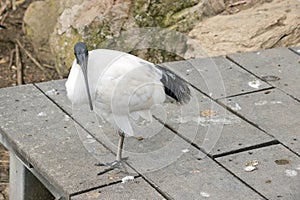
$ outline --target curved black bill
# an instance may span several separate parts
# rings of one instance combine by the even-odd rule
[[[87,68],[88,59],[88,55],[82,54],[78,55],[77,56],[77,60],[78,60],[82,70],[84,77],[86,87],[89,103],[90,109],[93,110],[93,106],[91,97],[89,87],[88,77]]]

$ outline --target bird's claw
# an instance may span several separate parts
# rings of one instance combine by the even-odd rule
[[[123,160],[126,160],[129,158],[127,157],[123,158],[122,159],[122,160],[116,160],[112,162],[107,163],[103,164],[105,163],[98,163],[94,165],[99,166],[109,166],[108,168],[103,171],[98,173],[97,175],[101,175],[108,172],[114,170],[114,169],[118,169],[121,171],[119,172],[124,172],[128,173],[128,172],[125,165],[124,166]]]

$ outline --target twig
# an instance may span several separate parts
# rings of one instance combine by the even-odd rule
[[[3,25],[5,20],[7,17],[9,13],[10,12],[6,12],[1,19],[0,25]]]
[[[31,59],[36,66],[43,72],[47,79],[48,79],[52,78],[45,72],[45,70],[41,64],[28,52],[20,42],[17,38],[16,41],[21,49],[25,52],[27,56]]]
[[[6,0],[3,6],[1,6],[0,11],[0,15],[2,15],[2,14],[10,5],[10,0]]]
[[[17,85],[22,85],[23,81],[22,65],[20,58],[20,56],[18,44],[15,44],[15,48],[16,60],[17,76]]]
[[[10,58],[8,68],[9,70],[11,67],[13,62],[13,58],[15,51],[15,49],[12,49],[10,53]]]
[[[49,69],[54,69],[55,71],[56,68],[52,66],[47,64],[43,64],[43,66]]]
[[[15,3],[17,7],[18,6],[21,5],[27,1],[25,0],[20,0]]]
[[[16,9],[16,1],[15,0],[11,0],[12,2],[12,8],[14,12]]]

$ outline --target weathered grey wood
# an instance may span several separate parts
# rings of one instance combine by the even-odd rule
[[[165,110],[169,110],[166,123],[182,135],[213,156],[217,156],[226,153],[253,146],[259,145],[263,143],[267,143],[275,140],[275,138],[271,137],[239,117],[227,111],[227,110],[208,98],[195,91],[194,94],[198,102],[199,108],[193,105],[184,105],[183,108],[177,105],[169,103],[165,105]],[[234,104],[234,109],[239,110],[239,104]],[[194,112],[196,108],[197,112]]]
[[[191,145],[185,141],[156,120],[154,118],[152,122],[144,126],[140,124],[134,125],[135,135],[137,137],[125,137],[123,157],[128,157],[128,161],[134,168],[140,172],[151,171],[166,166],[175,160],[182,154],[181,150],[187,148]],[[69,110],[75,119],[77,121],[81,124],[92,134],[99,140],[115,152],[117,152],[117,146],[119,137],[116,130],[112,128],[110,124],[106,123],[103,123],[101,119],[95,118],[95,114],[89,111],[88,105],[85,106],[76,106]],[[64,90],[64,82],[49,82],[47,83],[41,83],[36,85],[44,91],[56,89],[54,90],[60,91],[60,95],[49,95],[56,103],[65,108],[69,102],[66,96],[66,92]],[[175,151],[177,154],[172,155]],[[97,110],[96,105],[94,110]],[[96,123],[91,123],[93,121]]]
[[[299,128],[300,120],[299,116],[300,110],[300,103],[292,98],[281,91],[276,89],[265,91],[229,98],[227,102],[223,99],[222,102],[230,107],[236,104],[240,104],[241,110],[236,111],[247,119],[256,124],[268,133],[276,137],[277,139],[297,153],[300,154],[300,139]]]
[[[10,199],[19,200],[50,200],[54,199],[53,195],[49,192],[41,182],[27,169],[19,158],[12,152],[10,152],[10,183],[9,190],[10,188],[9,196],[10,194]]]
[[[137,135],[142,134],[144,140],[138,140],[134,138],[125,138],[125,156],[129,156],[127,162],[139,172],[143,174],[156,185],[165,193],[176,199],[184,199],[203,198],[199,189],[206,189],[202,195],[206,196],[205,192],[209,192],[213,199],[218,199],[222,196],[237,198],[243,198],[249,195],[255,199],[259,196],[245,186],[211,160],[205,157],[204,161],[198,161],[197,158],[202,159],[205,155],[199,152],[189,144],[156,121],[155,119],[147,129],[142,129],[142,132],[137,131]],[[49,96],[58,103],[61,107],[67,107],[65,101],[62,101],[64,84],[61,82],[38,83],[38,87],[45,91],[54,89],[62,92],[58,95]],[[117,136],[108,126],[105,132],[109,133],[108,137],[113,143],[117,144]],[[248,133],[251,135],[260,135],[262,140],[269,141],[271,138],[263,134],[253,128],[253,133]],[[101,139],[104,139],[97,133],[99,127],[88,125],[87,129]],[[221,113],[227,111],[216,104],[212,104],[216,107],[215,111]],[[182,175],[174,179],[174,168],[180,170]],[[179,109],[176,106],[172,108],[170,103],[165,106],[170,106],[172,110],[165,108],[168,113]],[[86,123],[81,119],[80,115],[74,115],[76,120]],[[211,102],[207,102],[207,108],[211,110]],[[192,151],[192,154],[188,153],[186,158],[186,151]],[[217,185],[217,187],[210,187],[210,185]],[[236,192],[239,190],[244,191],[240,193]],[[224,178],[224,182],[218,181]],[[198,166],[199,162],[204,163]],[[102,128],[106,128],[104,123]],[[232,116],[233,120],[237,117]],[[210,170],[205,169],[209,166]],[[190,170],[195,170],[194,173]],[[260,141],[256,140],[255,143]],[[201,173],[197,171],[199,169]]]
[[[84,146],[84,142],[94,144],[95,154],[99,155],[105,162],[114,160],[114,156],[106,149],[95,141],[81,128],[75,124],[72,120],[32,85],[28,85],[19,87],[0,89],[0,104],[1,110],[0,117],[2,133],[1,133],[16,152],[44,177],[49,181],[50,186],[45,185],[48,189],[52,187],[56,188],[60,194],[66,198],[73,193],[88,189],[92,187],[96,187],[120,180],[126,175],[122,173],[115,174],[118,171],[112,171],[101,176],[97,176],[97,173],[102,171],[107,167],[99,167],[94,164],[100,162],[90,154]],[[79,136],[87,137],[79,139]],[[112,179],[108,178],[113,175]]]
[[[296,200],[300,198],[300,161],[299,157],[280,145],[274,145],[267,147],[253,150],[232,155],[219,158],[217,160],[236,175],[246,182],[263,195],[268,199],[277,199]],[[257,169],[251,172],[246,172],[244,169],[246,163],[256,160],[259,161],[258,162]]]
[[[260,80],[260,85],[256,88],[251,87],[248,83],[257,79],[253,76],[233,63],[221,56],[217,57],[196,59],[177,62],[165,63],[163,64],[192,84],[200,90],[212,97],[217,99],[239,94],[253,91],[270,87],[271,86],[261,81]]]
[[[155,189],[149,186],[149,184],[145,182],[142,178],[137,178],[133,180],[128,182],[116,184],[101,188],[83,194],[77,195],[71,198],[73,200],[94,200],[105,199],[109,200],[118,199],[135,199],[156,200],[161,200],[165,199],[165,198],[155,191]]]
[[[53,185],[48,182],[47,177],[42,176],[40,172],[31,165],[29,161],[24,158],[19,152],[15,152],[14,148],[12,147],[10,142],[8,142],[6,137],[4,136],[6,135],[0,127],[0,141],[9,151],[12,156],[9,164],[14,163],[10,167],[10,173],[16,173],[10,175],[10,184],[15,184],[15,182],[21,182],[27,177],[29,178],[25,182],[33,180],[29,185],[28,187],[30,192],[28,193],[31,193],[31,188],[35,190],[37,190],[41,189],[42,191],[37,192],[38,195],[40,195],[46,199],[46,195],[48,195],[50,190],[50,192],[56,199],[60,199],[63,198],[63,197],[60,190]],[[26,189],[20,189],[18,187],[16,193],[20,194],[20,191],[23,195],[25,190]],[[25,176],[22,174],[20,174],[22,170],[22,173],[25,171]],[[19,168],[15,171],[14,168]],[[16,157],[17,159],[14,158]],[[44,187],[46,186],[47,188]]]
[[[193,89],[192,88],[193,94],[196,98],[188,105],[181,106],[177,104],[167,103],[164,106],[164,110],[167,114],[166,123],[185,137],[199,146],[204,149],[213,156],[240,149],[268,142],[275,140],[274,139],[246,122],[238,117],[234,115],[204,96],[199,92]],[[162,148],[162,141],[171,141],[169,140],[175,136],[170,132],[162,132],[148,139],[147,139],[147,133],[152,132],[151,135],[164,127],[155,120],[151,126],[149,126],[149,130],[142,129],[136,132],[137,136],[144,136],[145,140],[141,141],[131,138],[126,138],[125,143],[125,150],[132,152],[144,152]],[[68,105],[69,101],[65,96],[64,81],[55,81],[51,82],[41,83],[37,85],[45,92],[50,91],[55,91],[59,92],[59,96],[54,94],[48,96],[51,98],[62,107],[68,109],[68,111],[72,113],[71,106]],[[118,141],[118,136],[115,130],[113,130],[108,126],[103,125],[104,132],[110,133],[109,137],[114,144],[116,145]],[[97,131],[99,131],[99,127],[93,127],[89,126],[88,129],[101,139]],[[201,113],[209,112],[210,110],[212,112],[212,116],[201,116]],[[162,119],[161,110],[157,110],[156,115]],[[83,117],[78,117],[78,114],[76,119],[83,123]]]
[[[65,85],[66,79],[62,79],[58,80],[55,80],[46,82],[36,83],[35,85],[44,92],[46,96],[55,101],[61,108],[67,112],[67,113],[72,114],[73,105],[72,105],[71,101],[67,98]]]
[[[276,48],[263,51],[243,53],[241,54],[233,54],[228,56],[243,67],[255,74],[262,79],[266,80],[270,84],[276,87],[297,98],[300,99],[300,86],[299,82],[300,72],[300,59],[298,55],[286,48]]]
[[[116,169],[97,177],[98,172],[103,171],[106,167],[96,167],[94,163],[114,161],[115,157],[110,151],[116,152],[116,146],[118,139],[118,134],[108,123],[104,123],[95,113],[89,111],[88,105],[72,105],[67,98],[64,85],[65,80],[36,84],[51,100],[35,87],[30,85],[0,90],[0,125],[2,130],[0,139],[10,145],[22,159],[29,170],[51,191],[60,194],[65,198],[82,199],[98,199],[99,193],[103,199],[137,198],[164,199],[153,187],[152,184],[168,197],[178,199],[262,199],[264,198],[246,185],[249,184],[260,193],[268,198],[273,199],[272,192],[278,187],[269,187],[266,193],[251,179],[253,172],[248,172],[247,177],[238,173],[239,162],[225,164],[220,160],[226,167],[244,180],[246,184],[240,181],[212,159],[207,157],[188,142],[155,119],[149,124],[139,123],[135,125],[136,135],[141,137],[125,138],[124,155],[129,157],[125,166],[129,173],[121,173]],[[268,94],[254,91],[271,87],[260,80],[261,85],[256,88],[251,87],[248,83],[254,80],[254,76],[222,57],[212,58],[217,65],[214,71],[208,59],[198,59],[191,61],[195,67],[190,71],[190,66],[185,62],[174,63],[175,68],[183,67],[181,72],[190,74],[182,76],[207,94],[219,100],[248,120],[256,124],[268,133],[276,137],[272,137],[223,108],[193,89],[196,98],[192,100],[192,104],[181,107],[173,103],[166,103],[163,108],[155,108],[154,113],[182,136],[208,152],[212,156],[225,158],[237,156],[240,160],[246,158],[245,154],[237,153],[244,148],[259,147],[256,152],[270,147],[261,148],[262,144],[269,145],[277,139],[299,155],[299,138],[297,134],[299,106],[299,102],[279,90],[273,90]],[[297,165],[288,165],[292,171],[287,172],[291,174],[299,173],[297,155],[281,146],[285,152],[281,157],[289,156],[288,160]],[[134,182],[120,183],[121,179],[128,175],[137,175],[132,168],[144,176],[151,185],[141,178],[136,179],[139,183]],[[296,191],[297,186],[280,190],[282,194],[298,197]],[[269,162],[269,153],[274,151],[274,156],[278,154],[277,150],[272,150],[268,153],[262,153],[258,162]],[[222,86],[223,77],[225,80],[226,93],[215,83],[220,81]],[[227,104],[224,97],[233,96],[243,94],[235,97]],[[281,178],[277,172],[269,175]],[[275,181],[275,186],[280,185],[281,179]],[[213,72],[220,72],[220,76],[216,76]],[[299,178],[298,174],[290,178]],[[234,155],[224,157],[228,153]],[[194,72],[200,70],[200,75]],[[206,77],[201,80],[201,75]],[[210,87],[205,87],[208,82]],[[286,183],[286,178],[281,183]],[[71,115],[74,119],[67,117]],[[250,94],[242,93],[255,92]],[[260,178],[265,178],[260,174]]]
[[[258,195],[239,181],[217,164],[207,157],[203,158],[203,155],[198,151],[191,147],[188,152],[184,153],[177,161],[162,169],[144,174],[149,180],[154,182],[160,189],[175,199],[209,199],[213,200],[226,199],[263,199]],[[197,158],[202,158],[201,160],[197,160]]]

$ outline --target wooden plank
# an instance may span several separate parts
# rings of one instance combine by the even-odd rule
[[[133,123],[136,137],[125,137],[123,157],[129,157],[127,161],[137,170],[141,173],[147,171],[151,171],[165,166],[173,162],[182,154],[181,150],[187,148],[191,145],[185,141],[156,120],[152,120],[152,123]],[[77,121],[95,137],[114,152],[117,152],[117,146],[119,137],[117,133],[117,130],[113,129],[109,123],[102,122],[102,120],[97,117],[95,113],[89,111],[88,105],[82,105],[78,107],[73,107],[70,111],[75,119]],[[55,90],[59,91],[59,95],[49,95],[54,101],[64,108],[68,107],[69,101],[66,96],[66,92],[64,89],[64,82],[48,82],[37,84],[44,91],[55,89]],[[94,110],[97,110],[96,105]],[[93,152],[91,152],[92,156]]]
[[[195,97],[190,104],[181,107],[177,104],[169,103],[164,104],[163,113],[162,110],[153,111],[156,116],[163,120],[165,111],[167,115],[165,122],[182,135],[208,152],[209,154],[214,156],[264,143],[274,141],[274,139],[246,122],[238,117],[229,112],[225,109],[204,96],[196,90],[192,89],[193,94]],[[145,140],[140,141],[134,138],[126,138],[124,149],[129,152],[141,152],[152,151],[163,147],[163,141],[167,142],[175,135],[168,131],[159,133],[160,130],[163,130],[163,126],[155,121],[153,121],[153,124],[148,126],[149,130],[137,128],[137,136],[141,136]],[[42,83],[37,85],[45,92],[50,91],[58,91],[60,95],[48,95],[55,101],[64,108],[70,108],[68,99],[66,99],[66,94],[63,81]],[[118,137],[116,131],[106,124],[102,124],[103,132],[110,133],[109,137],[113,144],[117,145]],[[106,141],[99,134],[99,127],[86,126],[93,134],[103,141]],[[80,118],[87,119],[87,117],[79,117],[75,118],[83,123],[88,123]],[[108,140],[105,144],[109,144]],[[68,109],[71,113],[73,112],[69,109]]]
[[[296,54],[286,48],[276,48],[263,51],[243,53],[241,54],[235,54],[229,55],[229,59],[230,58],[241,65],[243,67],[255,74],[262,79],[266,81],[273,86],[278,88],[295,97],[300,99],[300,86],[299,82],[300,70],[300,57]]]
[[[268,199],[278,199],[295,200],[300,198],[300,194],[299,190],[300,186],[300,161],[299,157],[292,153],[281,145],[276,145],[267,147],[253,150],[232,155],[219,158],[217,160],[223,164],[227,168],[244,181],[250,185]],[[251,172],[244,171],[245,164],[254,160],[258,161],[257,169]]]
[[[11,199],[26,200],[30,199],[41,200],[51,200],[55,197],[47,189],[23,164],[13,152],[10,153],[10,157],[9,180],[10,178],[9,185],[9,198]]]
[[[299,117],[300,109],[300,103],[292,98],[281,91],[277,89],[272,89],[274,90],[269,90],[230,98],[227,100],[222,100],[223,103],[230,107],[232,105],[239,104],[241,108],[240,110],[236,111],[237,112],[247,119],[256,124],[268,133],[272,135],[284,144],[300,155],[300,134],[298,134],[300,121]]]
[[[177,62],[165,63],[163,64],[178,74],[193,85],[203,92],[216,99],[223,98],[225,97],[254,91],[270,87],[271,86],[259,80],[259,84],[256,88],[248,84],[256,80],[254,76],[247,72],[228,60],[221,56],[218,57],[195,59]]]
[[[72,114],[72,106],[73,106],[70,100],[67,98],[66,93],[65,85],[66,79],[62,79],[58,80],[46,82],[43,82],[35,84],[36,86],[42,90],[45,94],[47,96],[52,99],[64,110],[68,113]]]
[[[264,199],[247,187],[208,157],[203,157],[195,148],[191,147],[188,152],[184,153],[177,161],[168,166],[159,170],[144,174],[149,180],[154,182],[159,188],[170,196],[175,199],[206,199],[208,198],[212,200],[227,199]]]
[[[204,96],[196,90],[192,89],[193,97],[194,97],[190,103],[181,107],[177,104],[167,103],[164,106],[164,110],[167,111],[167,118],[160,114],[160,112],[156,112],[156,114],[163,122],[165,118],[165,123],[172,127],[172,129],[176,131],[199,147],[203,149],[212,156],[217,156],[242,149],[251,147],[276,140],[232,113],[227,111],[227,110],[210,99]],[[233,109],[240,110],[239,104],[235,104]]]
[[[137,131],[138,135],[142,134],[143,140],[139,140],[134,138],[125,138],[125,156],[129,156],[127,162],[140,173],[144,175],[165,194],[175,199],[196,198],[207,195],[206,193],[214,197],[211,199],[218,199],[222,196],[242,199],[250,196],[250,199],[258,199],[259,196],[236,179],[225,170],[216,164],[213,160],[206,158],[202,161],[197,160],[205,157],[205,155],[197,150],[188,143],[168,129],[163,126],[154,119],[152,123],[145,127],[136,127],[141,131]],[[38,86],[44,91],[55,88],[54,89],[61,91],[59,96],[55,95],[51,97],[55,100],[58,98],[64,98],[63,92],[64,84],[56,82],[40,83]],[[116,145],[117,139],[117,135],[112,133],[109,127],[102,132],[111,134],[107,136],[108,140],[106,144],[110,142]],[[99,127],[95,127],[87,125],[87,129],[101,139],[101,141],[106,142],[104,138],[99,135]],[[57,101],[61,107],[67,107],[61,99]],[[85,123],[78,114],[75,118]],[[101,124],[101,128],[105,128],[105,124]],[[216,185],[216,187],[211,187],[211,185]],[[264,139],[268,140],[268,136]],[[220,179],[225,180],[220,182]]]
[[[94,164],[100,162],[88,152],[84,145],[85,142],[92,144],[95,154],[102,158],[104,162],[114,160],[114,156],[106,149],[94,140],[79,126],[75,127],[76,123],[72,120],[32,85],[25,85],[25,86],[1,89],[0,92],[0,109],[1,107],[0,119],[1,133],[20,156],[22,160],[27,161],[29,169],[33,169],[37,171],[48,180],[50,185],[55,187],[61,195],[67,198],[70,194],[86,190],[93,187],[97,187],[121,180],[125,175],[121,173],[116,174],[117,170],[112,171],[101,176],[97,176],[98,172],[102,171],[107,167],[99,167]]]
[[[133,180],[128,182],[122,183],[123,182],[120,183],[97,189],[83,194],[77,195],[71,198],[73,200],[89,200],[108,199],[106,200],[113,199],[142,199],[157,200],[161,200],[166,199],[158,193],[151,187],[141,178],[137,178]]]

